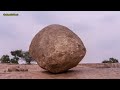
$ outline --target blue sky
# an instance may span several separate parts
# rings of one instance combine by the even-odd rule
[[[120,35],[120,12],[118,11],[0,11],[0,56],[2,56],[4,54],[8,54],[13,50],[20,49],[24,50],[28,50],[29,48],[30,43],[35,34],[41,30],[43,28],[48,25],[53,24],[60,24],[66,26],[78,35],[82,40],[87,50],[86,56],[84,58],[81,62],[82,63],[97,63],[102,62],[102,61],[111,57],[113,57],[119,59],[120,59],[120,41],[119,43]],[[17,13],[20,15],[18,16],[3,16],[4,13]]]

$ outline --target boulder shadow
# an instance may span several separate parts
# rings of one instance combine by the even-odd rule
[[[80,70],[69,70],[65,71],[61,73],[52,73],[48,71],[41,71],[42,73],[50,75],[58,75],[62,74],[60,75],[65,74],[72,74],[77,73],[82,71]]]

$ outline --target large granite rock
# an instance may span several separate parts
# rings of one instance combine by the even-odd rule
[[[67,27],[60,25],[56,24],[52,24],[44,28],[36,34],[31,43],[29,49],[30,55],[31,55],[33,59],[35,59],[39,66],[44,69],[50,71],[48,72],[57,73],[61,73],[66,71],[74,67],[82,60],[86,53],[86,49],[83,43],[79,37],[69,29]]]

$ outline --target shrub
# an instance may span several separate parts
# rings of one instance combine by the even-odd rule
[[[109,58],[109,60],[105,60],[101,62],[103,63],[119,63],[118,59],[113,58]]]
[[[18,64],[18,62],[19,58],[17,57],[13,57],[10,61],[11,63]]]
[[[8,55],[3,55],[0,60],[2,64],[3,63],[10,63],[10,59]]]

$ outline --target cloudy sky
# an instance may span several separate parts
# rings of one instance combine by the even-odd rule
[[[24,50],[28,50],[29,48],[30,43],[35,34],[41,30],[43,28],[48,25],[53,24],[60,24],[66,26],[78,35],[82,40],[87,50],[86,56],[84,58],[81,62],[82,63],[99,63],[106,59],[109,59],[111,56],[120,60],[120,40],[119,42],[120,36],[120,12],[118,11],[0,11],[0,57],[4,54],[8,54],[13,50],[20,49]],[[4,13],[17,13],[20,15],[16,16],[3,16]]]

